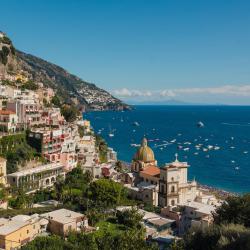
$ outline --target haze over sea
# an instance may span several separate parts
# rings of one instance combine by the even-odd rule
[[[241,193],[250,192],[250,106],[136,106],[134,111],[118,112],[91,112],[84,114],[84,117],[90,120],[96,133],[99,131],[100,135],[108,142],[109,146],[114,148],[118,153],[118,159],[130,162],[136,150],[136,146],[131,146],[131,144],[140,144],[142,137],[145,136],[149,140],[148,144],[154,151],[157,160],[160,167],[166,163],[175,160],[174,154],[178,152],[180,161],[186,161],[190,164],[189,173],[189,180],[194,178],[200,183],[230,191]],[[199,121],[203,122],[205,126],[201,128],[196,127]],[[217,150],[213,149],[206,151],[209,146],[217,146]],[[110,130],[114,132],[114,137],[109,137]],[[199,144],[203,144],[200,148],[194,147]],[[134,122],[138,122],[140,126],[133,125]],[[183,149],[178,149],[181,145]]]

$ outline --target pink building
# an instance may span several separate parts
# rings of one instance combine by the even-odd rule
[[[41,118],[41,112],[40,105],[34,102],[34,100],[19,100],[15,101],[9,102],[7,104],[7,109],[12,111],[16,113],[18,117],[18,122],[25,125],[30,127],[31,126],[43,124],[43,122]]]

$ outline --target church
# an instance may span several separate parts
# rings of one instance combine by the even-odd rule
[[[202,192],[199,189],[195,180],[191,181],[187,180],[189,165],[185,162],[178,161],[178,156],[176,153],[174,162],[168,163],[162,167],[158,167],[153,150],[148,146],[147,139],[143,138],[141,145],[137,150],[132,160],[131,167],[131,172],[126,174],[123,179],[123,182],[129,190],[132,197],[136,198],[155,206],[166,207],[171,207],[183,204],[197,200],[202,196]]]

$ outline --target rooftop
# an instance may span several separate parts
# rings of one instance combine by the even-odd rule
[[[58,222],[62,224],[66,224],[71,222],[75,220],[80,217],[84,217],[84,214],[78,213],[70,210],[64,209],[60,209],[48,213],[42,214],[42,216],[48,219]]]
[[[51,163],[49,164],[43,165],[36,167],[28,169],[22,170],[21,171],[10,174],[8,176],[14,177],[18,177],[27,175],[31,174],[38,173],[45,171],[50,170],[61,168],[64,166],[60,163]]]
[[[0,115],[7,115],[16,114],[16,113],[10,110],[0,110]]]
[[[7,220],[6,218],[5,224],[2,218],[1,220],[2,224],[1,226],[0,224],[0,235],[7,235],[18,230],[19,229],[29,224],[27,221],[13,220]]]
[[[150,166],[145,169],[146,170],[141,171],[141,174],[145,174],[153,176],[159,175],[160,173],[160,169],[157,167],[153,165]]]
[[[191,202],[187,202],[183,204],[181,204],[187,207],[193,208],[197,211],[204,214],[208,215],[212,213],[216,208],[214,206],[198,202],[193,201]]]

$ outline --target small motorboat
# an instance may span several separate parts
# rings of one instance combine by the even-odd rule
[[[135,126],[140,126],[140,124],[136,121],[132,124]]]
[[[203,122],[199,121],[197,124],[197,127],[201,128],[205,126]]]

